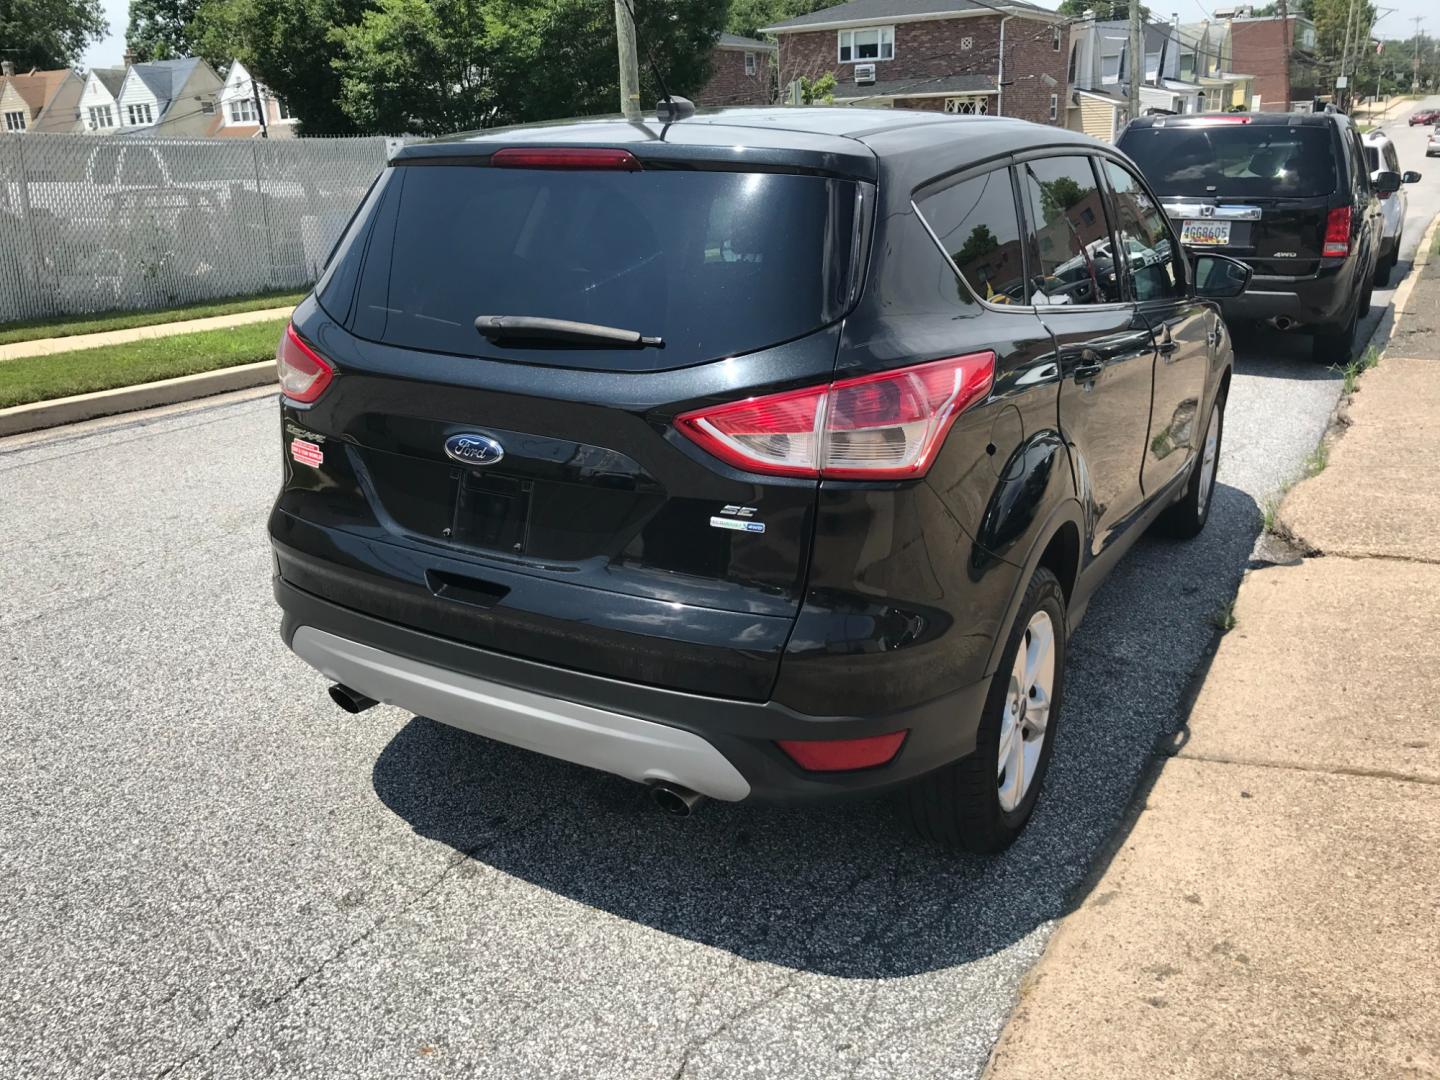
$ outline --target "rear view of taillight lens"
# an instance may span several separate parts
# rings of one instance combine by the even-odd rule
[[[1347,257],[1349,250],[1351,223],[1351,207],[1342,207],[1329,210],[1322,252],[1324,257]]]
[[[334,378],[334,368],[297,334],[293,325],[288,323],[277,350],[277,368],[282,394],[291,401],[306,404],[316,401]]]
[[[853,479],[903,479],[924,476],[954,421],[966,408],[985,397],[993,386],[995,355],[991,351],[919,364],[900,369],[838,381],[825,386],[760,397],[685,414],[676,419],[677,429],[715,456],[739,469],[772,475]]]

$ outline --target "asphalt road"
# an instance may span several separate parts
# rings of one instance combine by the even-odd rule
[[[353,719],[329,704],[323,681],[280,646],[262,525],[278,478],[278,426],[273,400],[222,401],[0,445],[0,777],[0,1076],[229,1077],[281,1076],[712,1077],[975,1077],[1027,971],[1121,815],[1157,738],[1179,724],[1182,697],[1253,549],[1265,500],[1302,468],[1338,398],[1338,375],[1315,368],[1298,341],[1269,336],[1248,342],[1233,386],[1218,500],[1207,532],[1190,544],[1142,539],[1097,598],[1070,652],[1066,706],[1046,795],[1027,835],[993,861],[942,855],[909,838],[884,801],[799,811],[714,804],[683,822],[658,814],[638,786],[481,740],[383,706]],[[1410,249],[1440,202],[1440,169],[1411,192]],[[1418,129],[1394,128],[1405,164],[1421,169]]]

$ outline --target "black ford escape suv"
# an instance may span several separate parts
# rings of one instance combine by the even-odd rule
[[[486,736],[650,784],[666,807],[685,813],[697,798],[797,800],[908,785],[917,825],[936,840],[981,851],[1004,847],[1030,816],[1054,741],[1068,637],[1105,572],[1152,521],[1183,537],[1199,532],[1208,514],[1233,356],[1215,304],[1196,294],[1235,295],[1249,276],[1242,264],[1214,255],[1191,264],[1132,163],[1084,136],[1015,121],[860,109],[725,110],[666,125],[603,120],[499,131],[404,147],[374,186],[280,344],[285,480],[270,521],[285,642],[332,681],[335,700],[355,712],[380,700]]]
[[[1222,252],[1244,260],[1255,274],[1251,288],[1223,305],[1226,320],[1264,323],[1277,329],[1312,333],[1314,358],[1329,364],[1345,364],[1354,353],[1358,321],[1369,313],[1377,272],[1383,270],[1381,195],[1397,191],[1403,176],[1392,171],[1378,171],[1373,182],[1358,128],[1342,114],[1224,114],[1136,118],[1123,131],[1117,145],[1138,163],[1189,248]]]

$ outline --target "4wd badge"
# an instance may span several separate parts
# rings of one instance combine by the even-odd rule
[[[765,526],[763,522],[751,520],[756,512],[756,508],[731,504],[722,507],[719,515],[710,516],[709,525],[715,528],[753,533],[765,533]]]

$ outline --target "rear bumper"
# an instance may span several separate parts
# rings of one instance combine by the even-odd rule
[[[276,576],[274,590],[283,611],[282,637],[298,655],[331,679],[378,700],[493,739],[644,782],[668,780],[718,799],[798,802],[876,792],[908,781],[972,752],[989,680],[923,705],[879,716],[808,716],[773,702],[753,702],[697,695],[598,676],[486,650],[371,617],[314,596]],[[814,773],[801,770],[775,744],[782,739],[855,738],[909,730],[899,754],[885,766],[845,773]]]
[[[1354,273],[1347,263],[1332,267],[1325,267],[1315,276],[1295,278],[1256,275],[1243,295],[1222,302],[1222,310],[1227,321],[1263,321],[1283,317],[1307,327],[1344,322],[1354,297],[1353,286]]]

